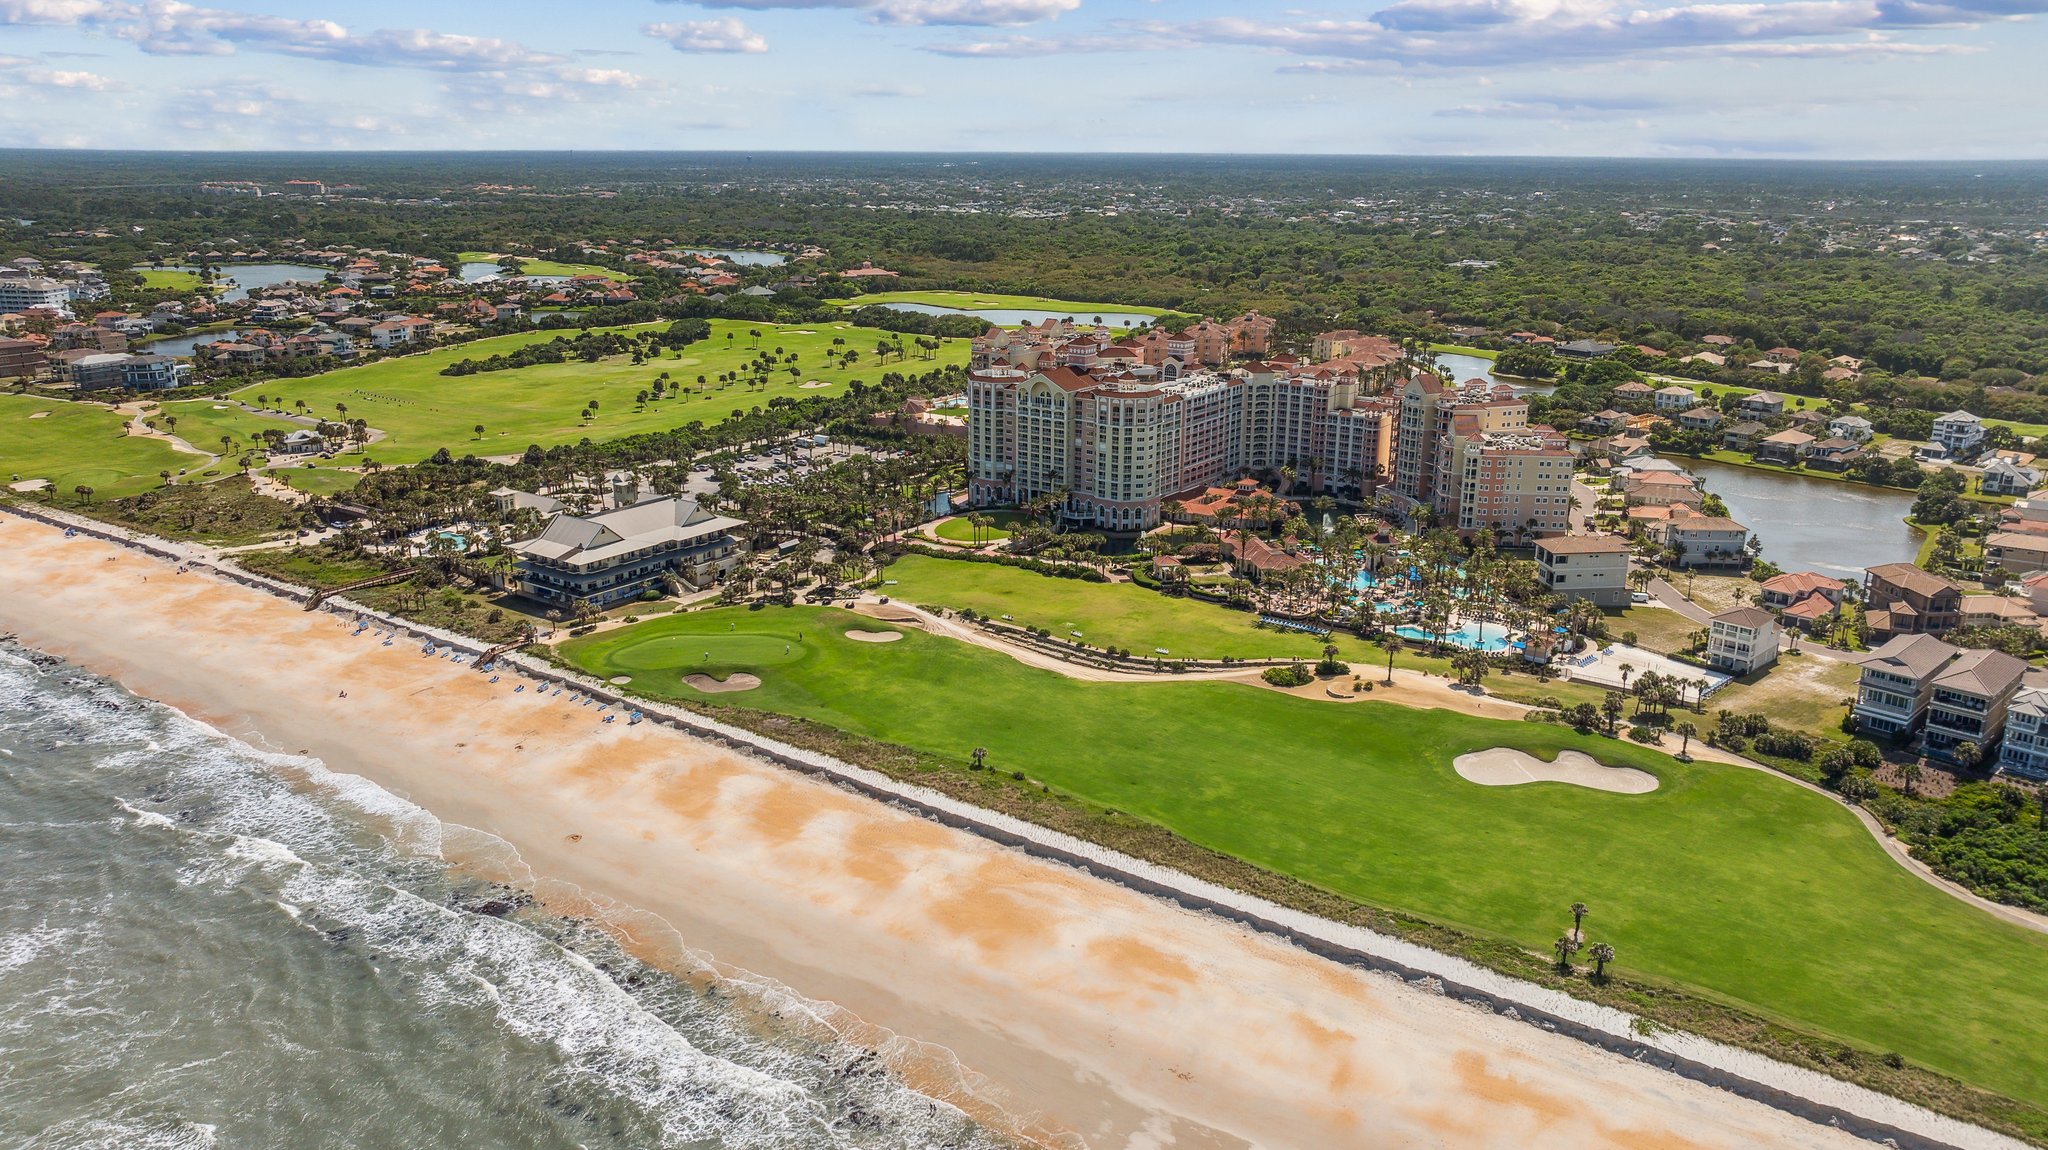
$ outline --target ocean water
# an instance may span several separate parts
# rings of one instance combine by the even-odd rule
[[[543,911],[527,890],[444,862],[443,849],[462,832],[372,785],[304,758],[264,753],[58,660],[0,645],[0,1147],[40,1150],[170,1148],[667,1147],[745,1150],[948,1148],[995,1150],[1008,1142],[889,1074],[878,1055],[839,1037],[825,1009],[775,985],[700,970],[674,975],[636,960],[596,923]]]

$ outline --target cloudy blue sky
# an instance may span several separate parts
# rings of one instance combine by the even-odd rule
[[[418,0],[0,0],[0,146],[433,149],[557,148],[1114,151],[1922,158],[2048,158],[2047,0],[1774,0],[1752,3],[1619,0],[1405,0],[1301,4],[1239,0]]]

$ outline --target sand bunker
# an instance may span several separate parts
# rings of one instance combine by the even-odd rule
[[[20,492],[30,492],[39,491],[52,486],[48,479],[31,479],[11,483],[9,489]]]
[[[630,683],[632,680],[631,676],[621,675],[608,679],[609,683],[615,685],[624,685]]]
[[[44,419],[49,417],[50,413],[48,410],[32,412],[28,417],[30,420]]]
[[[859,642],[876,643],[885,643],[899,641],[902,637],[902,633],[894,631],[873,631],[854,629],[845,632],[845,637]]]
[[[1459,755],[1454,761],[1454,769],[1464,779],[1485,786],[1509,786],[1541,781],[1556,781],[1615,793],[1642,794],[1656,790],[1659,782],[1654,775],[1634,768],[1605,766],[1586,754],[1570,750],[1560,752],[1556,761],[1547,763],[1523,751],[1506,747]]]
[[[706,693],[727,693],[751,690],[761,686],[761,681],[757,676],[743,672],[735,672],[722,682],[706,674],[692,674],[684,677],[683,682],[694,689]]]

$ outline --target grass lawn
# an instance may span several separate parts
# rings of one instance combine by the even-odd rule
[[[329,467],[309,467],[295,466],[271,469],[268,473],[271,477],[296,489],[318,496],[334,496],[353,488],[363,478],[361,473]]]
[[[1685,649],[1689,644],[1691,635],[1704,627],[1667,608],[1650,605],[1636,605],[1608,615],[1608,634],[1618,641],[1624,631],[1634,631],[1637,635],[1636,645],[1652,651],[1668,654]]]
[[[978,530],[963,516],[952,518],[934,528],[934,534],[942,539],[969,544],[999,541],[1010,538],[1010,532],[1007,528],[1021,525],[1026,521],[1025,517],[1013,512],[988,512],[989,523]]]
[[[1764,713],[1777,723],[1819,736],[1846,739],[1839,724],[1846,711],[1842,701],[1856,696],[1861,667],[1844,660],[1811,654],[1785,655],[1772,668],[1751,680],[1736,680],[1709,698],[1709,708]]]
[[[1490,360],[1498,359],[1499,351],[1446,343],[1434,343],[1429,345],[1429,350],[1436,353],[1461,355]]]
[[[234,402],[215,399],[164,402],[145,414],[144,422],[184,440],[200,450],[218,453],[223,451],[222,438],[226,437],[233,441],[232,453],[255,451],[260,462],[268,453],[260,447],[260,432],[267,429],[289,431],[304,430],[308,425],[284,417],[250,412]]]
[[[176,450],[163,440],[126,436],[123,416],[96,404],[0,394],[0,486],[37,478],[50,479],[61,502],[77,500],[73,489],[81,484],[95,488],[97,498],[129,495],[161,486],[160,471],[173,473],[205,463],[203,458]]]
[[[964,762],[969,747],[987,746],[992,769],[1021,770],[1057,789],[1161,824],[1193,841],[1362,900],[1407,910],[1541,951],[1557,936],[1574,899],[1590,904],[1589,939],[1613,943],[1626,972],[1683,983],[1766,1014],[1909,1058],[2026,1101],[2048,1102],[2048,985],[2014,973],[2048,969],[2048,937],[2001,923],[1910,876],[1834,801],[1762,772],[1711,764],[1681,764],[1657,752],[1548,725],[1503,722],[1376,703],[1333,705],[1229,683],[1088,684],[1024,666],[998,653],[911,630],[893,644],[857,644],[842,633],[886,626],[836,609],[725,609],[673,615],[562,645],[562,656],[597,676],[633,675],[632,690],[656,697],[782,712]],[[1458,779],[1450,763],[1457,754],[1505,744],[1547,757],[1570,747],[1657,774],[1662,786],[1649,796],[1620,796],[1555,783],[1484,789]],[[680,682],[682,674],[756,673],[762,687],[709,700]]]
[[[246,402],[261,392],[285,410],[304,399],[311,414],[337,419],[337,403],[388,436],[370,449],[370,456],[386,464],[415,464],[444,446],[456,454],[517,454],[531,444],[551,446],[675,428],[696,419],[714,425],[735,411],[765,406],[771,398],[837,395],[853,379],[877,380],[887,371],[919,373],[966,361],[968,340],[945,340],[935,359],[910,358],[879,365],[873,349],[882,332],[842,323],[805,328],[713,319],[711,338],[637,367],[625,355],[590,364],[575,361],[459,376],[440,376],[440,369],[461,359],[478,359],[556,337],[556,332],[532,332],[496,337],[296,380],[268,380],[235,393]],[[759,351],[797,353],[802,374],[792,377],[778,365],[766,390],[749,390],[742,381],[720,388],[716,376],[739,369],[757,353],[749,330],[760,330]],[[635,397],[663,373],[689,390],[636,409]],[[850,369],[826,365],[834,337],[862,355]],[[598,417],[586,422],[579,417],[587,400],[599,401]],[[695,381],[706,375],[706,390],[699,393]],[[480,440],[472,429],[479,423],[487,429]]]
[[[572,277],[589,275],[600,276],[616,281],[631,281],[634,277],[616,270],[595,265],[516,257],[520,259],[523,274],[538,276],[557,276]],[[481,252],[460,252],[457,259],[462,263],[496,263],[499,257],[495,253]]]
[[[137,267],[132,270],[141,277],[145,290],[185,293],[195,292],[201,289],[202,282],[197,272],[168,269],[155,269],[144,267]]]
[[[1255,615],[1194,600],[1169,597],[1132,584],[1097,584],[1045,576],[1014,567],[909,555],[888,567],[884,577],[898,582],[881,590],[893,597],[922,605],[970,609],[993,616],[1009,615],[1017,625],[1045,627],[1061,639],[1078,629],[1089,646],[1117,646],[1148,657],[1159,647],[1185,659],[1319,657],[1323,641],[1304,633],[1257,628]],[[1347,644],[1359,661],[1369,662],[1369,648],[1354,638]]]
[[[852,307],[894,303],[916,303],[963,310],[1007,309],[1038,310],[1071,317],[1078,322],[1086,322],[1094,315],[1108,313],[1130,313],[1157,316],[1168,314],[1169,309],[1132,305],[1092,302],[1081,302],[1020,295],[970,293],[954,291],[893,291],[866,294],[843,301],[835,301],[839,306]]]

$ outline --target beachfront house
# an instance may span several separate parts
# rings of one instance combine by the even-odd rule
[[[1780,631],[1776,618],[1762,607],[1738,607],[1715,615],[1710,620],[1706,659],[1710,666],[1737,677],[1748,675],[1767,667],[1778,659]]]
[[[2048,781],[2048,686],[2024,685],[2008,705],[2005,730],[1997,760],[1997,771],[2037,781]]]
[[[1858,733],[1904,737],[1919,727],[1931,701],[1934,675],[1962,651],[1928,634],[1895,636],[1873,651],[1853,659],[1861,668],[1857,697],[1851,714]]]
[[[1584,599],[1602,607],[1626,607],[1630,601],[1627,583],[1630,547],[1626,540],[1613,536],[1568,535],[1536,540],[1535,547],[1538,581],[1553,592],[1574,599]]]
[[[2028,666],[2024,661],[2000,651],[1972,649],[1962,651],[1935,675],[1924,727],[1923,748],[1931,754],[1954,760],[1963,744],[1975,744],[1980,759],[1990,753],[2002,733],[2010,702],[2020,687]]]
[[[572,608],[581,603],[598,609],[646,595],[707,587],[725,578],[744,560],[745,548],[733,532],[744,523],[703,510],[693,498],[672,497],[651,499],[586,517],[558,510],[537,537],[512,544],[518,592],[543,603]]]

